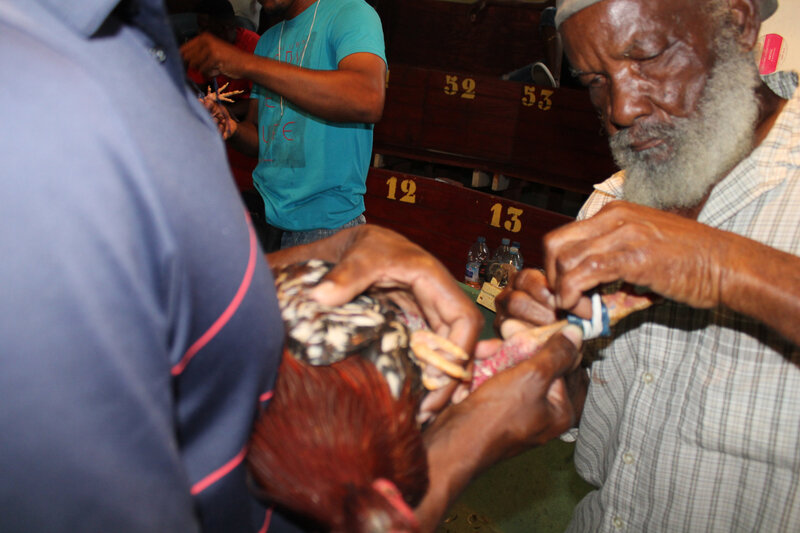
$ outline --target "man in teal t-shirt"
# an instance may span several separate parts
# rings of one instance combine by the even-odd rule
[[[252,177],[255,185],[264,199],[266,220],[282,234],[281,248],[313,241],[331,234],[341,228],[363,223],[365,181],[371,157],[373,125],[382,115],[385,89],[386,61],[381,22],[375,10],[363,0],[275,0],[263,4],[270,14],[282,16],[283,21],[270,28],[260,39],[254,56],[242,55],[207,36],[201,37],[183,47],[184,57],[199,70],[213,73],[220,71],[232,77],[245,77],[254,81],[250,111],[243,122],[222,121],[223,134],[233,146],[260,159]]]

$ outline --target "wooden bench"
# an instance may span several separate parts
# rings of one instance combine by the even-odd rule
[[[374,153],[458,166],[516,178],[586,194],[590,193],[594,184],[612,174],[616,167],[610,155],[607,140],[585,91],[566,88],[551,88],[461,72],[415,67],[390,62],[385,106],[382,120],[375,126]]]
[[[538,30],[542,9],[555,4],[554,0],[549,0],[539,3],[521,2],[510,0],[477,0],[473,3],[459,3],[437,0],[376,0],[372,2],[381,18],[383,25],[387,57],[390,64],[404,64],[436,69],[462,71],[498,77],[503,74],[545,57],[545,46]]]
[[[439,259],[459,281],[463,281],[467,254],[471,245],[479,235],[484,235],[491,250],[498,246],[503,237],[519,242],[526,266],[540,266],[543,261],[541,239],[547,232],[573,220],[573,218],[457,185],[446,181],[372,168],[367,176],[366,209],[365,214],[367,221],[395,230],[426,249]]]

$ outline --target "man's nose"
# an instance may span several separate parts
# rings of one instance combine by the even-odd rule
[[[649,97],[648,84],[635,76],[624,74],[611,78],[607,114],[610,126],[618,130],[630,127],[640,118],[652,113],[652,103]]]

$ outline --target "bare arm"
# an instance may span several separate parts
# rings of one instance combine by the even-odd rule
[[[258,99],[250,99],[247,113],[244,119],[240,122],[231,121],[230,135],[224,138],[234,148],[248,156],[253,157],[258,156],[259,144],[258,119]]]
[[[368,53],[354,53],[341,60],[337,70],[313,70],[246,53],[208,34],[202,34],[181,47],[181,52],[188,65],[210,77],[221,73],[232,78],[246,78],[283,97],[297,106],[322,119],[338,122],[376,123],[384,110],[386,66],[381,57]]]
[[[423,500],[415,511],[425,533],[433,531],[447,509],[475,476],[493,464],[534,446],[544,444],[573,426],[580,415],[586,390],[586,374],[582,369],[575,369],[580,360],[578,348],[582,334],[573,326],[568,326],[562,335],[555,335],[530,359],[494,377],[460,403],[447,408],[424,433],[428,454],[430,487]],[[478,348],[486,347],[482,342]]]
[[[754,318],[768,325],[796,344],[800,345],[800,258],[746,238],[733,234],[725,235],[731,241],[727,244],[720,273],[720,302],[727,307]]]

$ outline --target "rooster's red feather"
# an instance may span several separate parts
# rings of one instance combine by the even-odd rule
[[[376,479],[386,479],[395,484],[407,504],[412,507],[419,503],[427,488],[427,461],[420,430],[415,420],[418,403],[407,382],[399,399],[393,398],[386,381],[372,363],[357,356],[326,366],[312,366],[296,360],[287,350],[284,354],[273,398],[255,425],[247,458],[251,472],[263,490],[266,498],[294,512],[309,517],[334,532],[413,531],[415,527],[406,508],[402,513],[374,488]]]

